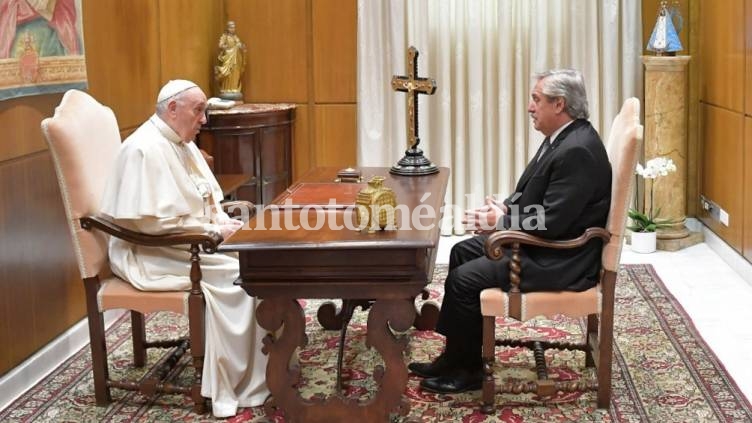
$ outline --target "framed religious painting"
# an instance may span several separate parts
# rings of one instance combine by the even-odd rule
[[[24,96],[60,92],[73,88],[86,89],[87,79],[84,52],[81,0],[0,0],[0,100]]]

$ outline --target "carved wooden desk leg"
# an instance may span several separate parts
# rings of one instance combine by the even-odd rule
[[[402,398],[407,382],[407,369],[403,354],[409,339],[404,335],[397,336],[392,332],[406,332],[415,320],[415,308],[412,300],[378,300],[372,305],[368,318],[366,340],[366,346],[375,348],[383,358],[384,366],[376,366],[373,375],[378,390],[370,400],[361,402],[345,398],[340,389],[327,398],[304,399],[299,395],[300,370],[298,366],[289,366],[290,359],[296,348],[305,346],[305,317],[302,309],[295,299],[270,298],[262,300],[256,312],[259,326],[272,333],[279,333],[279,328],[285,328],[277,338],[269,334],[264,340],[263,351],[269,355],[266,373],[268,387],[273,397],[272,404],[284,412],[286,421],[322,422],[341,421],[388,421],[390,413],[396,411],[405,416],[409,410],[409,404]]]
[[[307,341],[305,333],[305,318],[304,311],[295,299],[285,298],[263,299],[257,308],[256,313],[259,325],[270,333],[264,339],[264,346],[262,351],[269,356],[266,371],[266,381],[273,398],[273,404],[284,410],[290,421],[295,421],[294,417],[299,413],[300,399],[297,389],[300,379],[300,369],[298,365],[289,366],[292,355],[298,347],[304,347]],[[280,335],[275,339],[274,333]],[[285,328],[280,333],[281,327]]]
[[[383,358],[386,369],[378,365],[373,372],[373,376],[380,389],[373,399],[372,405],[377,404],[387,413],[384,417],[388,417],[388,413],[397,409],[402,416],[406,415],[410,408],[409,403],[402,398],[407,382],[408,375],[404,356],[404,352],[409,340],[406,336],[397,336],[391,331],[403,332],[408,330],[414,322],[416,313],[412,298],[405,300],[377,300],[373,305],[368,317],[366,346],[375,348]]]
[[[440,308],[435,304],[425,302],[422,305],[416,316],[413,326],[419,330],[435,330],[438,319]],[[423,289],[420,297],[424,300],[429,300],[429,293],[427,289]]]
[[[343,326],[344,318],[349,314],[350,318],[355,307],[360,306],[365,312],[370,306],[373,300],[348,300],[349,304],[345,305],[344,300],[342,307],[338,309],[334,302],[328,301],[322,304],[317,311],[317,318],[322,327],[327,330],[340,330]],[[349,316],[347,319],[349,323]]]

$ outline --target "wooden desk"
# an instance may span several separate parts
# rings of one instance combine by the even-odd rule
[[[273,215],[287,213],[292,225],[308,222],[307,227],[316,227],[317,218],[331,219],[332,224],[343,226],[351,212],[342,208],[304,212],[298,206],[275,210],[267,208],[249,222],[250,229],[238,231],[220,246],[220,251],[240,251],[240,284],[249,294],[263,299],[256,312],[259,325],[272,334],[285,327],[275,340],[270,334],[264,342],[269,355],[266,375],[274,406],[284,410],[287,420],[310,422],[353,421],[387,421],[390,412],[407,412],[410,406],[401,398],[407,383],[408,374],[403,355],[407,342],[393,335],[389,327],[400,332],[411,328],[416,314],[413,300],[431,279],[439,237],[441,211],[450,171],[443,167],[438,174],[417,177],[391,176],[386,168],[362,168],[363,176],[386,175],[384,185],[395,190],[398,204],[406,206],[407,215],[398,217],[398,230],[370,233],[344,229],[332,229],[327,220],[320,229],[314,230],[284,228],[273,230],[256,229],[260,218],[270,227]],[[381,354],[385,364],[379,390],[366,402],[360,403],[345,399],[340,392],[335,392],[322,402],[303,400],[295,387],[299,370],[287,368],[295,348],[305,345],[305,319],[297,298],[340,298],[344,300],[371,299],[375,301],[370,309],[367,327],[367,342]],[[300,179],[305,182],[331,182],[337,173],[335,168],[317,168]],[[435,216],[414,220],[413,213],[420,204],[426,204],[421,216],[430,214],[424,209],[432,210]],[[274,201],[279,204],[289,195],[283,194]],[[426,228],[417,228],[417,222]]]
[[[236,199],[236,193],[237,189],[249,182],[253,176],[249,174],[244,174],[216,174],[215,176],[225,198],[229,196],[232,200]]]

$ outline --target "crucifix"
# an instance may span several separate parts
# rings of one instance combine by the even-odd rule
[[[418,133],[418,94],[432,95],[436,89],[436,83],[434,79],[418,77],[418,67],[417,63],[419,52],[415,47],[410,46],[406,54],[407,70],[407,76],[393,76],[391,85],[394,90],[407,93],[406,105],[407,123],[407,149],[403,158],[391,168],[390,172],[394,174],[410,176],[426,175],[438,172],[438,168],[426,158],[418,147],[420,140]]]

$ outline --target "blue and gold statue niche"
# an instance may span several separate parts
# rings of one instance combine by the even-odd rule
[[[667,55],[672,56],[683,49],[678,34],[682,26],[682,18],[678,9],[678,5],[675,5],[669,9],[665,0],[660,3],[656,24],[654,27],[646,48],[648,51],[652,51],[659,55]],[[673,20],[676,19],[676,27]]]

